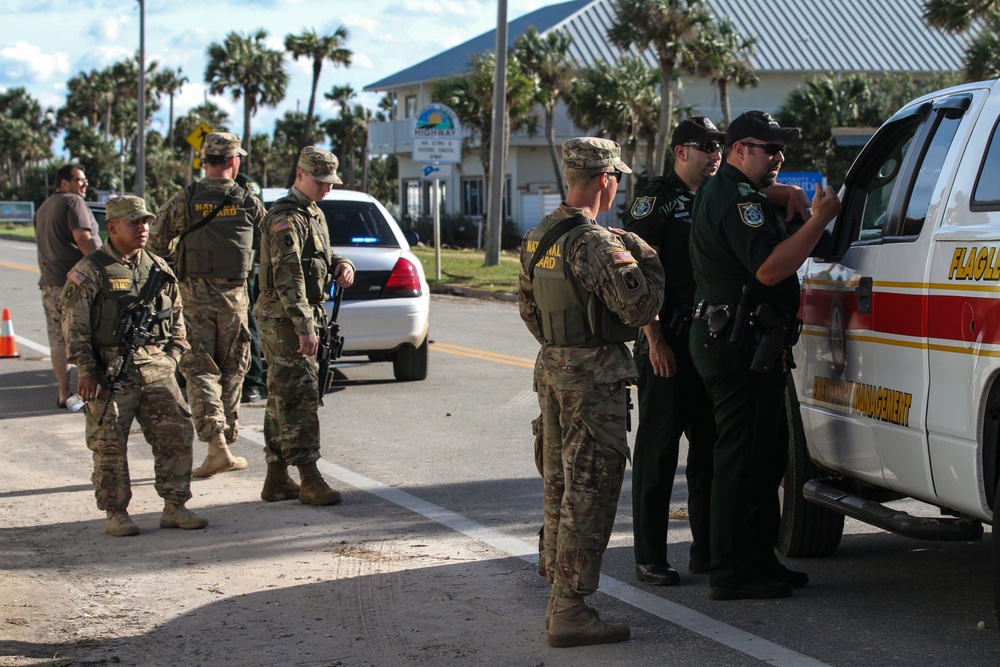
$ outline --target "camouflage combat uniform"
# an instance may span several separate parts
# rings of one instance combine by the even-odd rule
[[[97,425],[108,397],[108,389],[103,389],[100,396],[85,406],[87,447],[93,451],[94,468],[93,477],[98,508],[110,511],[125,511],[132,496],[127,458],[127,443],[133,419],[137,419],[153,451],[156,492],[167,502],[182,505],[190,498],[193,430],[189,410],[174,379],[178,361],[188,346],[182,314],[182,300],[175,282],[165,286],[156,304],[157,310],[170,309],[171,316],[156,327],[156,337],[137,351],[127,376],[108,409],[103,425]],[[77,366],[81,376],[107,377],[106,370],[113,365],[119,354],[119,346],[107,344],[95,345],[95,338],[107,335],[110,314],[137,297],[153,263],[170,272],[163,260],[142,250],[130,261],[125,261],[109,242],[79,262],[70,270],[63,294],[63,333],[67,342],[67,358]],[[101,263],[131,273],[131,279],[108,278],[109,269]]]
[[[614,235],[588,219],[555,243],[535,269],[535,282],[529,278],[528,267],[539,241],[548,229],[565,219],[583,215],[581,210],[563,204],[526,235],[521,247],[519,306],[521,318],[541,345],[533,376],[542,416],[532,425],[536,435],[536,462],[544,479],[544,523],[539,549],[539,569],[559,598],[592,594],[598,586],[601,561],[611,535],[628,453],[626,429],[626,386],[636,378],[636,367],[622,337],[613,342],[582,315],[587,304],[568,304],[565,311],[540,307],[537,295],[544,286],[569,281],[619,319],[619,330],[641,326],[656,316],[663,298],[664,274],[655,252],[634,234]]]
[[[317,205],[293,186],[288,194],[273,204],[262,224],[260,275],[260,291],[253,312],[260,330],[267,367],[267,404],[264,420],[266,462],[299,466],[316,462],[320,457],[318,406],[318,367],[316,358],[298,353],[300,335],[318,334],[325,321],[323,306],[328,294],[333,272],[337,264],[351,261],[332,253],[325,216]]]
[[[181,358],[180,368],[187,382],[187,392],[199,439],[208,443],[214,434],[223,433],[227,444],[233,444],[238,439],[238,414],[243,382],[250,360],[250,334],[248,328],[249,299],[246,279],[253,270],[254,252],[259,243],[260,224],[266,212],[258,199],[231,179],[205,177],[190,192],[185,189],[171,198],[151,226],[148,247],[151,252],[174,259],[185,308],[184,312],[190,351]],[[231,193],[231,201],[206,225],[185,236],[171,253],[173,241],[217,207]],[[223,267],[218,248],[236,259]],[[197,244],[217,248],[212,256],[212,250],[195,248]]]

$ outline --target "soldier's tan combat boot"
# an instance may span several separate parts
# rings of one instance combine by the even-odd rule
[[[545,622],[545,630],[549,629],[551,619],[553,611],[554,602],[556,597],[554,590],[551,590],[548,601]],[[588,605],[584,604],[587,611],[594,619],[601,620],[598,611],[594,608]]]
[[[261,499],[266,502],[270,502],[299,499],[300,494],[300,486],[291,479],[287,472],[287,465],[283,463],[267,463],[267,473],[261,495]]]
[[[341,493],[328,486],[314,462],[309,464],[297,466],[300,474],[300,485],[299,499],[302,504],[317,505],[335,505],[342,501]]]
[[[219,473],[244,469],[248,466],[246,459],[242,457],[234,457],[229,450],[222,433],[215,433],[208,443],[208,453],[201,466],[191,471],[192,477],[199,478],[207,478]]]
[[[160,527],[164,529],[178,529],[191,530],[204,528],[209,524],[208,520],[195,514],[186,508],[183,504],[166,502],[160,521]]]
[[[138,526],[133,522],[126,510],[107,510],[106,533],[113,536],[121,537],[138,535],[140,531]]]
[[[547,637],[547,644],[552,647],[571,647],[622,642],[630,637],[630,630],[625,624],[604,623],[592,615],[580,597],[567,598],[555,596]]]

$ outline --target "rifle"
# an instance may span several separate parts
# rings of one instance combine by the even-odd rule
[[[98,424],[102,425],[108,409],[116,392],[120,390],[134,359],[135,354],[139,347],[147,344],[153,337],[153,326],[170,317],[170,308],[155,312],[153,304],[165,285],[175,282],[173,276],[154,264],[139,295],[139,301],[122,310],[113,332],[120,342],[119,356],[108,370],[110,380],[104,387],[110,390]]]
[[[334,295],[334,304],[332,312],[325,325],[320,331],[317,359],[318,363],[318,383],[319,405],[324,406],[323,396],[329,389],[332,382],[332,376],[330,372],[330,364],[342,355],[345,339],[340,333],[340,326],[337,320],[345,288],[337,288]]]

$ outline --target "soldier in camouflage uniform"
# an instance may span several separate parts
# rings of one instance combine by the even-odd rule
[[[569,190],[565,201],[523,238],[518,303],[522,319],[542,346],[535,364],[534,384],[542,414],[533,425],[536,437],[536,462],[544,479],[544,522],[539,551],[539,569],[552,586],[546,620],[548,645],[562,647],[619,642],[631,636],[626,625],[604,623],[582,598],[597,591],[602,557],[610,538],[627,458],[627,386],[636,376],[636,368],[625,342],[634,339],[637,327],[646,324],[657,314],[663,298],[664,274],[655,252],[636,235],[596,225],[595,216],[611,207],[622,175],[632,171],[621,161],[619,144],[605,139],[577,138],[563,144],[564,172]]]
[[[103,425],[98,422],[108,399],[107,383],[121,354],[114,328],[123,309],[135,303],[154,265],[171,272],[165,261],[145,251],[149,222],[153,217],[140,197],[122,196],[107,202],[108,243],[81,260],[70,270],[63,294],[63,330],[70,360],[78,366],[78,392],[85,401],[87,446],[93,451],[94,469],[93,476],[98,508],[107,511],[106,533],[115,536],[138,535],[139,529],[126,512],[131,496],[126,446],[133,419],[137,419],[154,454],[155,490],[166,502],[160,521],[161,528],[203,529],[209,523],[184,507],[190,496],[193,430],[189,412],[175,379],[177,363],[187,347],[180,294],[174,282],[163,288],[155,304],[157,311],[169,310],[171,316],[154,326],[153,338],[136,352],[130,369],[108,408]]]
[[[250,337],[247,314],[249,307],[247,280],[253,269],[255,250],[259,243],[259,229],[265,212],[260,200],[233,180],[240,169],[240,155],[246,155],[237,136],[229,133],[212,133],[206,136],[203,147],[203,160],[207,176],[173,196],[159,212],[150,230],[149,251],[173,259],[185,307],[185,321],[190,349],[181,359],[180,369],[187,383],[187,392],[198,437],[209,445],[206,458],[191,474],[203,479],[218,473],[247,468],[246,458],[233,456],[228,447],[238,439],[238,416],[242,385],[250,360]]]
[[[254,310],[261,335],[267,367],[267,402],[264,424],[267,475],[261,496],[267,502],[298,498],[303,504],[332,505],[341,502],[341,494],[327,485],[316,465],[320,455],[318,408],[318,332],[325,322],[323,306],[333,280],[339,288],[350,287],[354,278],[354,267],[351,261],[332,253],[325,216],[317,205],[340,180],[336,173],[339,162],[334,153],[312,146],[302,148],[296,170],[296,180],[288,194],[273,204],[263,222],[259,274],[260,292]],[[287,474],[287,465],[298,466],[301,488]]]

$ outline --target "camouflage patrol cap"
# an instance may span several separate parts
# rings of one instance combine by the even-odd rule
[[[566,141],[563,145],[563,160],[565,167],[575,169],[594,169],[602,167],[614,167],[625,174],[633,172],[621,159],[621,146],[616,142],[605,139],[590,137],[580,137]]]
[[[314,146],[306,146],[301,151],[297,166],[309,174],[316,180],[323,183],[342,184],[341,180],[336,173],[339,163],[337,156],[331,152]]]
[[[241,148],[241,143],[240,139],[237,135],[230,133],[214,132],[206,135],[202,148],[202,151],[205,156],[213,156],[227,158],[237,155],[246,156],[247,152]]]
[[[117,218],[122,218],[129,220],[151,219],[156,217],[146,209],[145,202],[143,198],[135,196],[119,196],[111,199],[106,203],[106,219],[111,220]]]

